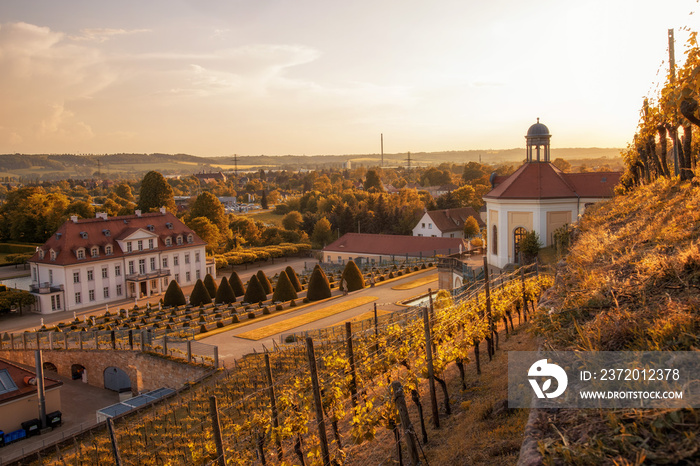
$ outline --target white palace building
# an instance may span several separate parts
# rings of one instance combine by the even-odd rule
[[[113,217],[109,218],[106,213],[97,213],[95,219],[79,219],[74,215],[60,227],[36,252],[29,261],[32,281],[29,290],[37,297],[37,310],[44,314],[99,306],[163,293],[172,279],[182,286],[192,285],[208,273],[215,277],[216,270],[213,261],[208,263],[205,253],[206,243],[174,215],[161,207],[160,212],[142,214],[138,209],[134,215]]]

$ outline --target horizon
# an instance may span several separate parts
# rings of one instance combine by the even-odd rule
[[[74,0],[58,3],[48,0],[0,3],[0,63],[5,71],[0,77],[0,92],[4,105],[0,117],[0,152],[33,154],[180,153],[201,157],[360,154],[379,153],[382,133],[385,154],[456,151],[450,147],[519,147],[529,126],[539,118],[552,132],[552,149],[583,147],[624,148],[633,138],[644,96],[653,97],[665,80],[668,57],[667,29],[675,28],[676,64],[682,65],[696,2],[680,0],[660,8],[654,0],[593,0],[580,5],[547,0],[533,4],[504,0],[486,4],[448,0],[435,5],[413,0],[340,4],[309,0],[297,2],[239,3],[216,0],[203,4],[186,0],[139,2],[133,0],[112,4]]]

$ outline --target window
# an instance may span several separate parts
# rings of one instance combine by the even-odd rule
[[[95,299],[95,294],[94,290],[89,290],[89,301],[94,301]]]
[[[341,263],[342,260],[341,256],[338,256],[338,263]]]
[[[122,294],[122,286],[121,284],[117,284],[116,287],[116,292],[117,296],[121,296]]]
[[[0,369],[0,394],[4,394],[18,390],[18,388],[15,383],[7,369]]]
[[[425,224],[423,221],[422,226],[422,228],[425,228]]]
[[[103,267],[102,270],[102,278],[108,278],[108,271],[107,267]]]
[[[53,282],[53,271],[51,270],[49,270],[49,283],[52,284]]]
[[[113,254],[113,250],[112,245],[106,245],[105,248],[105,253],[106,255],[110,255]]]
[[[85,257],[85,252],[83,248],[81,248],[76,251],[77,260],[78,259],[84,259]]]
[[[55,295],[51,296],[51,306],[52,310],[60,310],[60,295]]]
[[[121,266],[119,265],[115,265],[115,276],[121,276]]]
[[[428,223],[428,229],[432,229],[432,223]]]
[[[127,248],[127,252],[132,252],[132,244],[131,242],[127,242],[126,244]]]
[[[44,251],[40,249],[38,253],[39,253],[39,259],[44,259],[45,252]]]
[[[527,230],[523,227],[519,227],[514,230],[514,234],[513,239],[514,241],[513,246],[514,258],[514,262],[519,263],[521,258],[520,249],[520,243],[524,238],[527,234]]]
[[[451,233],[450,236],[450,238],[454,238],[454,233]]]
[[[193,236],[192,234],[188,234],[187,239],[187,243],[192,243],[193,241]]]
[[[188,270],[186,273],[186,282],[190,282],[191,280],[191,274]]]
[[[75,295],[75,304],[80,304],[81,302],[81,294],[80,292],[76,292]]]
[[[166,288],[168,285],[168,280],[167,278],[163,278],[162,280],[162,284],[163,288]]]
[[[73,283],[80,283],[80,272],[74,272],[73,275]]]
[[[162,266],[163,268],[167,268],[168,266],[168,259],[167,257],[163,257],[162,260]]]
[[[183,239],[181,235],[178,235],[176,241],[177,245],[182,245],[183,243]]]
[[[129,274],[131,275],[135,273],[134,265],[134,261],[129,261],[128,266]]]
[[[196,279],[200,279],[201,277],[201,273],[199,269],[197,269],[196,272]]]
[[[199,252],[195,252],[195,262],[200,262],[200,254]]]
[[[175,274],[174,278],[177,283],[179,284],[179,278],[180,280],[179,274]]]
[[[190,262],[190,254],[188,253],[187,252],[184,256],[184,260],[185,264],[189,264]]]
[[[492,231],[492,236],[491,240],[492,246],[492,253],[495,255],[499,254],[498,253],[498,245],[497,230],[497,226],[493,224]]]
[[[103,290],[103,294],[104,298],[109,298],[109,289],[108,287],[104,287]]]
[[[145,259],[140,259],[139,262],[139,274],[145,274],[146,272],[146,270]]]
[[[165,245],[167,246],[171,246],[172,244],[172,239],[170,237],[166,237],[165,241]]]
[[[93,257],[97,257],[99,254],[99,248],[96,246],[91,248],[91,256]]]
[[[149,249],[153,249],[154,247],[154,241],[153,239],[149,239],[148,242],[148,247]]]
[[[137,249],[140,251],[144,250],[143,249],[143,242],[142,240],[138,240],[137,243]]]
[[[56,259],[56,251],[52,250],[50,250],[50,259],[51,261],[55,261]]]
[[[177,255],[176,254],[173,258],[173,260],[174,266],[178,266],[179,264],[179,256]]]
[[[156,269],[156,259],[157,258],[154,257],[150,258],[150,269],[151,271],[155,271]]]
[[[94,279],[94,271],[92,270],[88,270],[87,273],[87,280],[89,281],[93,281]]]

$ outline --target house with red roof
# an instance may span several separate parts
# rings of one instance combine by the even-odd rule
[[[182,286],[192,285],[207,274],[214,276],[216,272],[213,260],[207,261],[204,241],[173,214],[161,208],[159,212],[144,213],[137,209],[134,215],[111,217],[99,211],[94,219],[79,219],[75,215],[65,222],[35,253],[29,260],[31,277],[30,292],[36,296],[38,311],[45,314],[110,304],[116,302],[164,293],[170,281],[174,280]]]
[[[464,238],[463,232],[465,222],[470,216],[476,220],[480,230],[486,226],[479,214],[471,207],[463,207],[465,208],[444,209],[425,212],[416,225],[412,230],[413,236],[442,237],[457,238]]]
[[[526,136],[526,161],[516,172],[506,177],[491,176],[492,190],[483,197],[486,204],[488,263],[501,268],[510,263],[520,263],[519,243],[526,233],[533,230],[537,232],[544,247],[552,245],[555,231],[563,226],[577,221],[589,205],[612,197],[621,175],[617,172],[564,173],[550,162],[550,135],[548,127],[538,122],[530,127]]]

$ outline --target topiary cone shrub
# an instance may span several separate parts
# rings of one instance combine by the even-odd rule
[[[235,302],[236,298],[234,292],[229,283],[226,277],[223,278],[217,290],[215,297],[215,303],[220,304],[230,304]]]
[[[298,298],[297,293],[286,272],[287,271],[281,271],[272,299],[273,302],[278,301],[287,301]]]
[[[344,280],[346,289],[349,291],[354,291],[362,289],[366,286],[363,275],[354,261],[350,260],[346,265],[343,272],[341,280],[345,279]]]
[[[329,298],[331,294],[330,286],[326,275],[319,265],[317,264],[314,268],[310,278],[307,295],[307,299],[310,301],[314,301]]]
[[[265,292],[256,275],[252,275],[248,283],[246,291],[244,296],[243,301],[249,303],[254,303],[258,302],[263,301],[267,298],[267,294]]]
[[[190,296],[190,304],[193,306],[200,306],[211,303],[212,300],[208,292],[201,279],[198,279],[196,283]]]
[[[258,280],[262,286],[264,290],[266,295],[272,293],[272,287],[270,282],[268,278],[262,270],[259,270],[256,275],[257,275]]]
[[[208,292],[210,297],[213,298],[216,296],[217,290],[217,286],[215,281],[211,274],[206,274],[205,278],[204,278],[203,282]]]
[[[237,297],[244,296],[245,290],[242,282],[240,278],[237,273],[238,272],[233,271],[229,279],[229,284],[233,291],[236,298]]]
[[[302,291],[302,286],[299,280],[298,276],[294,270],[291,266],[286,266],[285,271],[296,292],[298,293],[298,292]]]
[[[165,306],[183,306],[187,303],[183,292],[178,284],[175,280],[171,280],[165,294],[163,298],[163,302]]]

